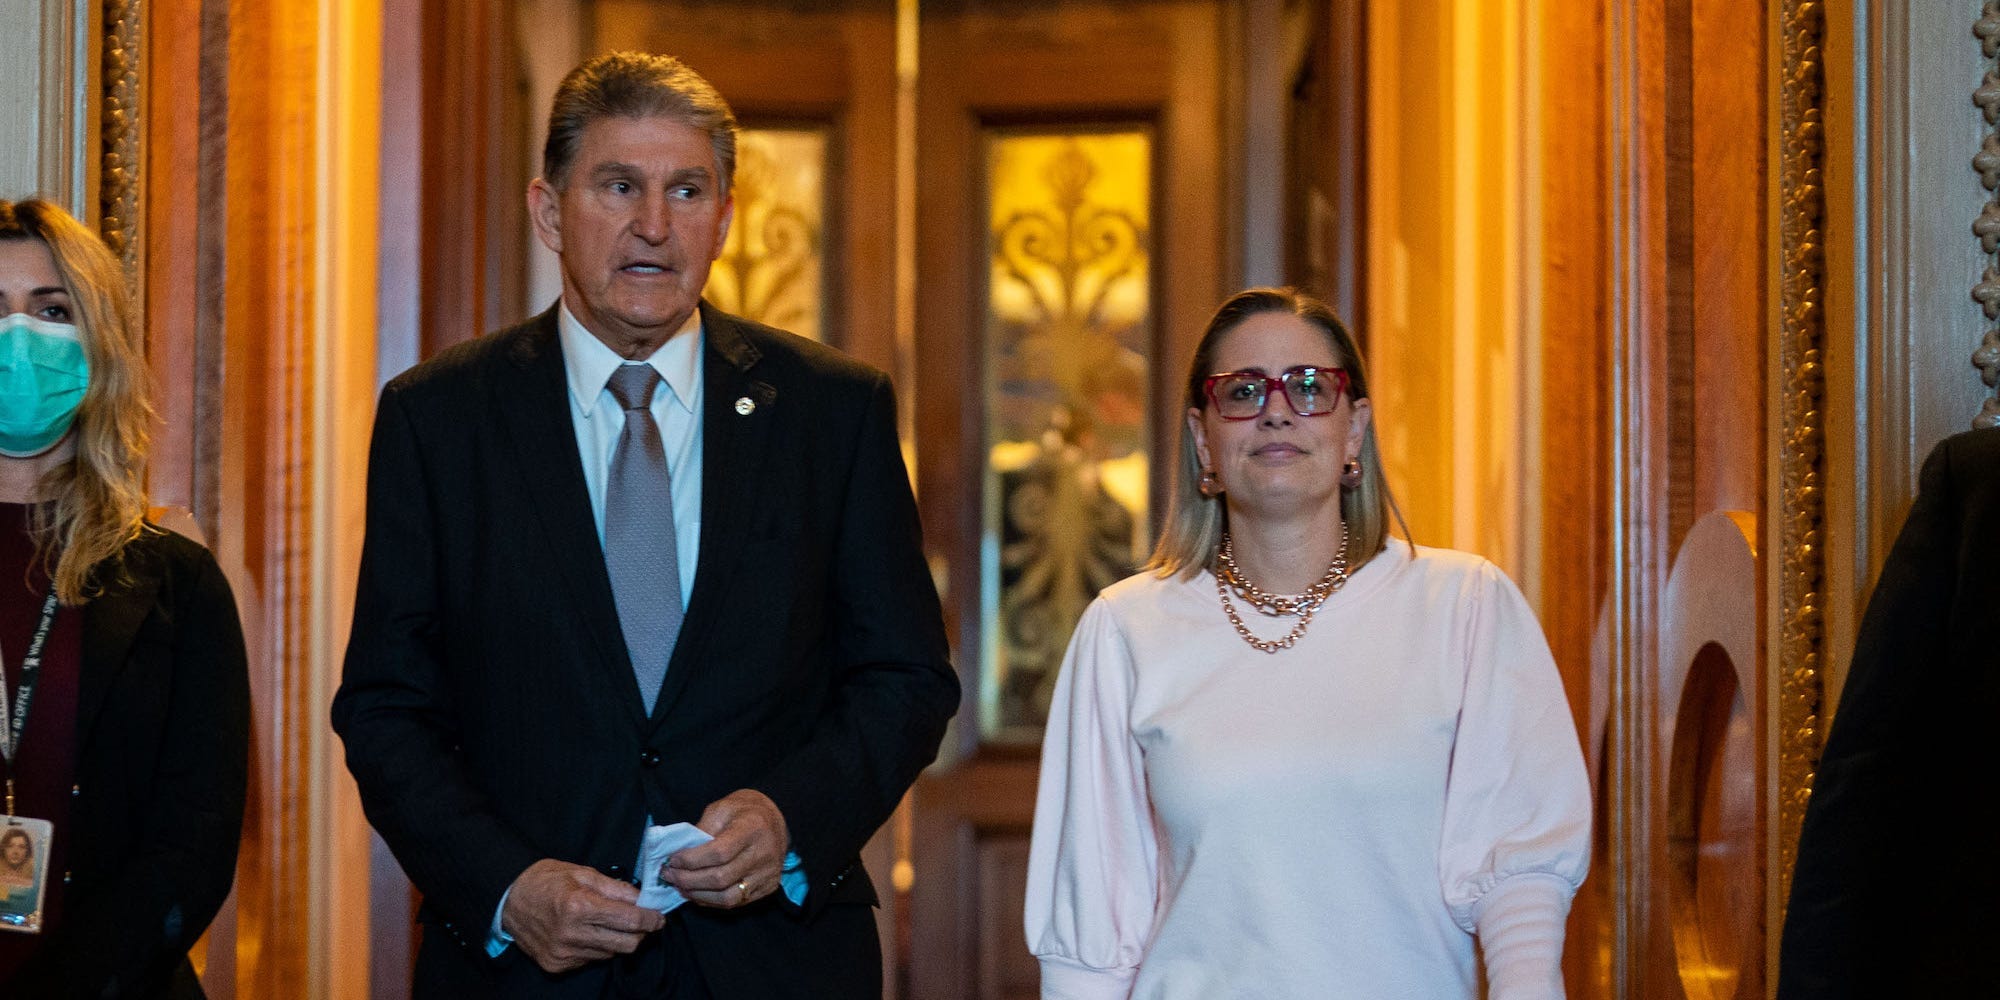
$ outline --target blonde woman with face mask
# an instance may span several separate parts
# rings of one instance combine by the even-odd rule
[[[220,907],[232,880],[247,778],[248,678],[241,629],[230,588],[207,549],[147,521],[144,469],[150,420],[142,342],[118,262],[96,235],[51,202],[0,200],[0,668],[0,767],[6,828],[42,830],[33,846],[44,867],[39,909],[30,920],[0,921],[0,996],[202,997],[186,953]]]

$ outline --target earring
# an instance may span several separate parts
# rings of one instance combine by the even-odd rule
[[[1205,469],[1202,472],[1197,485],[1198,491],[1203,497],[1212,498],[1219,496],[1224,492],[1222,484],[1214,471]]]
[[[1355,460],[1350,460],[1344,464],[1339,482],[1343,489],[1352,490],[1357,488],[1361,485],[1363,477],[1363,468],[1360,462]]]

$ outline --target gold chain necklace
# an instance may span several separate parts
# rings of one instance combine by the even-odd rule
[[[1347,557],[1349,529],[1343,520],[1341,544],[1325,575],[1303,594],[1295,596],[1275,595],[1264,591],[1245,579],[1234,561],[1232,541],[1227,531],[1223,533],[1219,550],[1220,571],[1216,575],[1217,592],[1225,614],[1241,638],[1255,649],[1268,654],[1292,647],[1302,637],[1317,611],[1332,594],[1340,590],[1348,580]],[[1252,633],[1237,611],[1231,599],[1231,590],[1266,617],[1298,616],[1299,620],[1285,636],[1275,640],[1260,639]]]

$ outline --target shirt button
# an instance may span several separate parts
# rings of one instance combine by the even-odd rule
[[[623,871],[622,865],[617,864],[613,864],[607,867],[607,873],[614,877],[622,877]]]
[[[65,871],[62,880],[64,885],[69,885],[72,880],[72,872],[68,871]]]
[[[81,793],[80,785],[73,785],[70,793],[72,797],[79,797]]]
[[[641,764],[645,767],[650,768],[658,766],[662,762],[662,757],[660,753],[652,749],[648,749],[641,752],[639,759]]]

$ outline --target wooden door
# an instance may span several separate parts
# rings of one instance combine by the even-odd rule
[[[1768,948],[1775,936],[1775,847],[1785,835],[1774,814],[1775,709],[1781,686],[1768,639],[1772,551],[1781,547],[1767,468],[1813,445],[1770,431],[1774,393],[1767,374],[1782,333],[1773,305],[1776,246],[1771,180],[1774,119],[1769,58],[1775,8],[1713,0],[1634,0],[1612,10],[1610,186],[1614,208],[1610,237],[1614,308],[1611,469],[1617,580],[1605,638],[1612,693],[1603,819],[1612,826],[1599,865],[1611,878],[1587,909],[1598,923],[1585,936],[1617,950],[1578,991],[1581,995],[1733,1000],[1766,996]]]
[[[964,702],[940,763],[915,788],[909,997],[1013,998],[1038,996],[1038,970],[1022,939],[1021,909],[1042,719],[1074,618],[1098,590],[1143,563],[1157,519],[1179,412],[1176,383],[1195,336],[1228,285],[1221,91],[1225,4],[1188,2],[1013,4],[925,4],[919,46],[917,436],[920,505],[964,685]]]
[[[1666,528],[1667,579],[1658,604],[1658,658],[1644,718],[1651,752],[1640,764],[1649,794],[1641,804],[1650,892],[1639,953],[1645,956],[1641,995],[1699,1000],[1749,1000],[1764,997],[1765,901],[1766,677],[1759,612],[1765,460],[1765,350],[1772,331],[1765,305],[1768,246],[1766,218],[1766,10],[1725,0],[1670,0],[1664,6],[1664,363],[1657,375],[1665,391],[1666,490],[1651,496],[1651,515]]]

